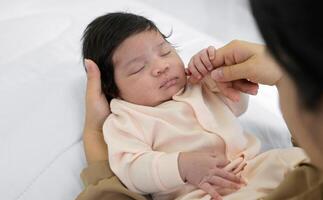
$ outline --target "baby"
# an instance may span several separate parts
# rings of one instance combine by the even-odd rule
[[[104,123],[103,128],[104,137],[108,146],[111,169],[128,189],[143,194],[151,194],[153,199],[208,200],[220,193],[224,199],[255,199],[263,197],[276,187],[284,177],[284,175],[300,162],[307,159],[302,150],[297,148],[274,150],[259,154],[260,142],[256,137],[243,131],[236,117],[243,113],[247,109],[248,100],[247,96],[241,94],[235,101],[225,98],[217,88],[217,84],[209,78],[209,73],[212,68],[212,61],[215,55],[214,47],[205,48],[191,58],[189,68],[185,70],[183,62],[165,36],[159,30],[153,22],[141,16],[128,13],[112,13],[99,17],[89,24],[85,31],[83,39],[83,57],[90,59],[97,63],[101,72],[102,89],[110,105],[111,113]],[[217,162],[222,157],[226,158],[229,162]],[[189,82],[187,76],[193,74],[191,77]]]

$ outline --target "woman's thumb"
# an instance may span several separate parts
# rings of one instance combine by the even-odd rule
[[[238,64],[229,66],[224,66],[214,69],[211,73],[211,78],[216,81],[223,82],[249,78],[247,77],[246,76],[246,70],[243,63],[240,63],[242,64]]]
[[[87,71],[87,91],[91,93],[94,92],[98,94],[102,93],[101,92],[101,87],[100,72],[98,67],[96,64],[96,63],[89,59],[86,59],[84,60]]]

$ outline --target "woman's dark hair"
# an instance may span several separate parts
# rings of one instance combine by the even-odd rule
[[[260,30],[269,50],[276,60],[280,63],[282,68],[286,71],[293,80],[297,88],[297,92],[301,102],[307,109],[312,110],[316,109],[320,104],[323,98],[322,92],[323,86],[323,35],[322,22],[323,18],[322,5],[321,1],[316,0],[312,1],[300,0],[250,0],[252,11]]]
[[[94,61],[98,65],[101,75],[101,86],[104,94],[109,103],[113,98],[119,97],[119,92],[114,79],[114,68],[112,58],[114,53],[116,49],[124,40],[133,35],[140,33],[144,31],[150,31],[152,30],[158,32],[166,39],[167,37],[161,33],[155,24],[150,20],[142,16],[137,15],[129,13],[121,12],[117,12],[113,13],[109,13],[105,15],[99,17],[94,20],[87,26],[85,30],[82,38],[83,42],[82,53],[83,58],[90,59]]]

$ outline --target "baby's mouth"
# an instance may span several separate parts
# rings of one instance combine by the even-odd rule
[[[160,90],[162,88],[168,88],[175,84],[177,81],[178,77],[172,77],[174,78],[170,78],[163,81],[160,86]]]

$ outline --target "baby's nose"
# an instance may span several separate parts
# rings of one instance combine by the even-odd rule
[[[169,64],[167,63],[159,63],[161,64],[157,64],[154,68],[153,71],[153,75],[156,76],[158,76],[168,71],[169,69]]]

